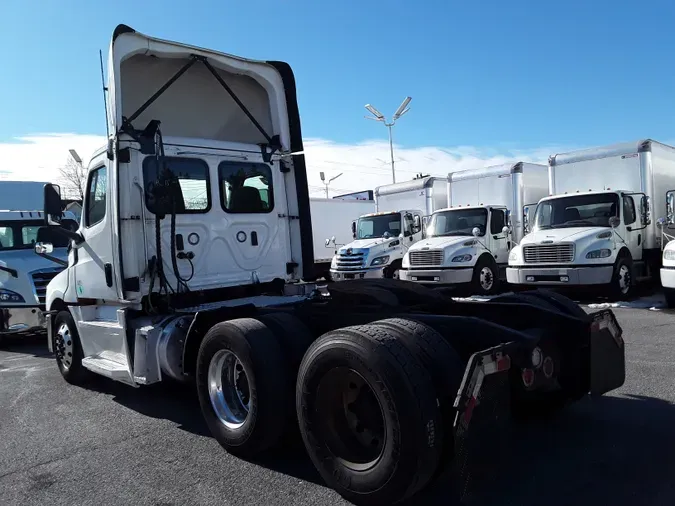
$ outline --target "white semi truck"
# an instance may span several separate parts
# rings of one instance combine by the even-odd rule
[[[400,279],[436,285],[455,285],[470,284],[472,293],[482,295],[495,293],[505,276],[509,253],[513,245],[521,240],[525,233],[524,228],[538,201],[548,194],[548,171],[546,165],[518,162],[472,170],[465,170],[452,173],[448,175],[447,208],[433,212],[426,230],[426,238],[412,245],[404,257]]]
[[[537,206],[530,234],[511,252],[507,277],[509,283],[524,285],[544,285],[598,287],[614,299],[625,299],[631,296],[638,280],[657,277],[661,263],[661,238],[653,212],[658,216],[666,212],[666,190],[675,187],[675,148],[652,140],[643,140],[551,156],[549,160],[549,197],[542,200]]]
[[[398,278],[402,260],[408,249],[424,237],[423,222],[434,210],[445,206],[447,201],[447,178],[428,176],[423,178],[378,187],[375,191],[377,212],[363,215],[354,223],[352,231],[354,240],[340,248],[333,258],[330,271],[331,278],[335,281],[376,278]]]
[[[353,198],[334,198],[330,199],[318,198],[311,198],[310,204],[314,252],[314,263],[315,269],[309,280],[315,280],[319,278],[330,279],[330,269],[332,260],[339,247],[347,244],[352,241],[352,223],[358,220],[361,215],[374,212],[376,208],[374,200],[364,200]]]
[[[89,161],[82,219],[77,232],[60,228],[62,216],[58,187],[45,185],[45,232],[62,234],[72,242],[67,268],[49,283],[46,296],[49,347],[66,382],[85,384],[93,373],[136,387],[170,379],[194,385],[204,419],[214,438],[232,454],[250,458],[276,445],[290,426],[297,424],[308,454],[325,482],[356,504],[391,504],[405,500],[425,488],[447,462],[456,464],[466,478],[485,455],[478,445],[511,408],[523,414],[558,408],[589,393],[600,395],[624,384],[625,355],[621,329],[610,309],[588,315],[571,300],[540,290],[526,296],[511,295],[485,303],[459,302],[414,283],[384,279],[332,284],[328,294],[298,280],[314,266],[309,195],[294,77],[289,64],[276,61],[254,61],[143,35],[122,24],[114,32],[109,55],[108,80],[109,142]],[[40,253],[51,250],[50,243],[37,243]]]
[[[42,213],[44,182],[0,181],[0,338],[9,333],[19,333],[44,328],[46,323],[44,314],[46,287],[50,280],[63,269],[63,265],[55,266],[55,262],[65,263],[68,242],[61,237],[56,238],[55,249],[52,253],[52,260],[36,255],[34,249],[38,236],[38,231],[44,223],[44,217]],[[73,220],[74,216],[70,213],[64,218]]]

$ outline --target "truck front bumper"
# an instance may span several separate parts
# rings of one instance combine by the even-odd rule
[[[602,266],[576,267],[540,267],[534,268],[510,267],[506,269],[507,282],[511,284],[522,285],[556,285],[560,286],[579,285],[600,285],[610,283],[613,275],[613,266],[609,265]]]
[[[363,269],[359,270],[341,271],[331,269],[330,273],[332,281],[344,281],[358,279],[379,279],[384,277],[384,267],[376,267],[378,268]]]
[[[473,268],[462,268],[427,270],[403,270],[399,271],[399,276],[401,280],[412,281],[422,283],[445,285],[450,285],[470,283],[473,276]]]
[[[0,333],[16,333],[45,328],[46,326],[46,320],[44,312],[38,307],[6,307],[0,307]]]
[[[661,285],[665,288],[670,288],[675,289],[675,267],[664,267],[660,269],[660,273]]]

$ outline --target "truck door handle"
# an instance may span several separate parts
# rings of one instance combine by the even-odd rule
[[[104,270],[105,274],[106,284],[109,287],[113,287],[112,264],[107,262],[104,266]]]

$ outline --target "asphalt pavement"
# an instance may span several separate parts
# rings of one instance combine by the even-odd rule
[[[64,383],[43,338],[6,341],[0,348],[0,504],[7,505],[210,505],[342,505],[347,503],[323,484],[299,444],[293,441],[257,462],[246,462],[227,454],[209,434],[201,418],[197,400],[188,389],[160,385],[135,389],[100,378],[85,389]],[[627,379],[624,387],[599,399],[584,398],[552,419],[519,425],[513,430],[510,450],[498,473],[484,487],[492,492],[485,505],[634,505],[673,506],[675,495],[675,312],[644,306],[614,308],[627,344]],[[416,497],[415,505],[451,504],[451,481],[442,477],[426,494]]]

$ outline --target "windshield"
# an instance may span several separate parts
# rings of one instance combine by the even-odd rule
[[[0,251],[27,249],[33,249],[36,242],[38,231],[45,223],[40,220],[33,220],[29,221],[6,221],[0,222]],[[55,233],[55,242],[53,243],[54,247],[67,247],[68,243],[68,239]]]
[[[457,209],[435,213],[432,215],[426,232],[428,237],[449,236],[471,236],[473,228],[478,227],[482,236],[485,233],[488,213],[486,209]]]
[[[591,195],[578,195],[547,200],[540,202],[535,211],[534,224],[534,229],[564,228],[586,226],[609,227],[609,217],[618,216],[618,194],[612,193]]]
[[[398,236],[401,232],[401,218],[399,213],[393,213],[391,214],[365,217],[359,218],[357,228],[357,239],[367,239],[384,237],[387,233],[387,237]]]

